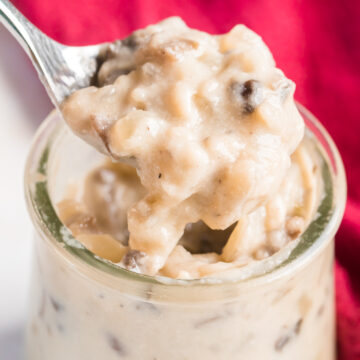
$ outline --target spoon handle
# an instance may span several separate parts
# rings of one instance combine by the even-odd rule
[[[97,64],[96,59],[100,49],[100,45],[82,47],[66,46],[54,41],[32,24],[7,0],[0,0],[0,20],[21,45],[30,58],[48,94],[54,105],[58,107],[61,102],[70,94],[77,89],[90,85],[93,76],[96,70]]]
[[[35,68],[52,101],[57,105],[64,97],[57,81],[56,75],[59,74],[64,63],[61,50],[62,45],[51,39],[32,24],[7,0],[0,0],[0,20],[10,32],[18,41],[32,61]]]
[[[30,57],[32,56],[35,50],[34,45],[35,40],[41,42],[45,42],[50,39],[45,35],[25,18],[16,8],[16,7],[12,5],[10,1],[6,0],[0,0],[0,20],[4,25],[10,32],[18,41]]]

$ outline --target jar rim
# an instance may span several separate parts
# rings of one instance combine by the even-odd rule
[[[72,236],[70,232],[60,221],[52,204],[47,188],[47,163],[49,156],[50,144],[56,134],[55,124],[57,115],[54,111],[49,114],[38,130],[33,141],[27,160],[25,171],[25,192],[27,207],[36,230],[65,257],[67,253],[74,256],[69,260],[81,266],[93,267],[97,272],[101,272],[114,278],[126,278],[130,281],[162,286],[181,287],[187,286],[198,287],[220,284],[221,285],[249,282],[251,280],[257,283],[261,281],[270,282],[286,274],[287,265],[291,264],[291,268],[301,268],[307,261],[311,251],[311,259],[332,239],[340,224],[344,211],[346,200],[346,181],[344,167],[339,153],[331,137],[317,119],[304,107],[297,103],[300,113],[304,119],[308,131],[316,137],[326,155],[323,171],[327,172],[327,194],[322,200],[318,210],[318,215],[310,224],[283,262],[274,266],[268,271],[252,276],[231,279],[225,278],[176,279],[140,274],[130,271],[97,256],[89,251],[77,240]],[[263,260],[258,262],[261,266]]]

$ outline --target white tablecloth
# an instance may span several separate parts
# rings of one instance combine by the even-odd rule
[[[1,230],[0,245],[0,360],[22,360],[23,338],[23,330],[29,286],[30,264],[32,245],[32,226],[26,210],[23,192],[23,175],[25,160],[33,135],[40,123],[51,109],[52,106],[30,62],[21,48],[7,31],[0,24],[0,161],[0,225]]]

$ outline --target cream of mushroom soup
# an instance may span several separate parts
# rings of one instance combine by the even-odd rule
[[[188,28],[180,18],[169,18],[104,47],[94,85],[74,93],[60,106],[68,126],[53,112],[41,128],[31,151],[26,172],[26,189],[29,208],[36,230],[35,252],[27,334],[27,360],[116,360],[120,359],[137,360],[332,360],[336,359],[333,279],[334,237],[344,210],[346,185],[341,159],[327,133],[310,113],[294,103],[295,85],[277,68],[270,52],[258,35],[242,25],[235,26],[227,35],[212,35]]]
[[[92,251],[136,272],[187,279],[218,275],[271,255],[298,237],[314,215],[321,195],[321,184],[315,151],[303,139],[304,123],[295,105],[293,97],[295,86],[275,65],[272,55],[260,37],[243,25],[238,25],[225,35],[212,35],[189,28],[178,18],[170,18],[135,32],[127,39],[110,44],[103,52],[96,85],[75,92],[61,105],[64,118],[75,133],[113,160],[94,170],[84,182],[84,199],[75,205],[67,198],[59,206],[61,218],[79,240]]]

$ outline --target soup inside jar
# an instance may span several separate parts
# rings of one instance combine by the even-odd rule
[[[104,51],[95,86],[76,91],[62,105],[62,112],[67,123],[75,133],[108,157],[106,161],[91,171],[79,185],[79,194],[66,196],[58,205],[59,216],[75,237],[94,253],[130,270],[145,274],[185,279],[222,276],[249,263],[267,258],[298,239],[314,216],[322,193],[320,174],[320,160],[313,145],[304,135],[304,123],[295,105],[293,97],[295,86],[275,65],[272,55],[260,37],[243,25],[238,25],[225,35],[212,35],[189,28],[178,18],[170,18],[135,32],[126,39],[112,43]]]

